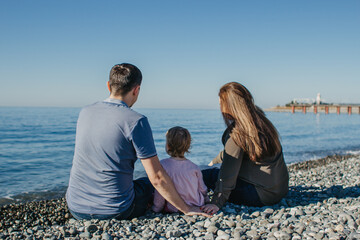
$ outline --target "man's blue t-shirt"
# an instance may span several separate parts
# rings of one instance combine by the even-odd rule
[[[146,117],[132,110],[123,102],[119,100],[109,98],[101,102],[96,103],[83,108],[80,113],[77,125],[74,157],[73,164],[70,175],[69,186],[66,194],[66,198],[69,208],[73,211],[86,214],[118,214],[128,209],[134,200],[133,180],[134,164],[137,159],[149,158],[157,155],[150,126]]]

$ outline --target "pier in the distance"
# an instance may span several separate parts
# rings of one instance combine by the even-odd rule
[[[360,104],[344,103],[339,104],[333,103],[327,103],[321,100],[320,94],[317,94],[316,100],[303,98],[304,99],[294,99],[289,103],[284,106],[277,106],[266,110],[268,111],[283,112],[290,112],[292,113],[301,112],[305,114],[309,112],[313,112],[315,114],[320,113],[331,114],[329,113],[344,114],[360,114]]]

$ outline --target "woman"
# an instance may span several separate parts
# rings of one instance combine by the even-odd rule
[[[278,132],[271,122],[267,119],[263,111],[255,105],[251,93],[242,85],[236,82],[231,82],[224,85],[219,92],[219,96],[220,108],[227,128],[222,137],[222,141],[224,145],[224,150],[209,164],[210,166],[216,163],[222,163],[220,169],[215,168],[207,169],[202,171],[205,184],[209,188],[214,190],[214,194],[210,204],[205,205],[202,210],[207,213],[214,214],[228,201],[235,204],[242,204],[250,206],[258,206],[271,205],[277,203],[287,194],[289,177],[286,165],[284,161],[281,144],[280,144]]]

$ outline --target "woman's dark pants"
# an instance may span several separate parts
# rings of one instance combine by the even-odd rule
[[[233,203],[239,205],[255,206],[259,207],[264,205],[260,200],[259,196],[256,190],[255,186],[238,178],[237,181],[235,189],[231,192],[228,202]],[[220,169],[216,168],[212,168],[208,169],[202,170],[203,178],[205,185],[210,189],[214,191],[216,182],[217,182]]]

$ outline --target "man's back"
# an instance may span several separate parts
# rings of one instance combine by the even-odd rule
[[[124,102],[114,99],[107,99],[107,100],[93,104],[82,109],[78,119],[73,167],[71,171],[68,191],[66,196],[69,208],[78,212],[88,214],[116,214],[124,211],[129,208],[134,198],[133,183],[133,178],[134,164],[137,158],[145,158],[157,155],[153,142],[151,130],[146,117],[130,109]]]

